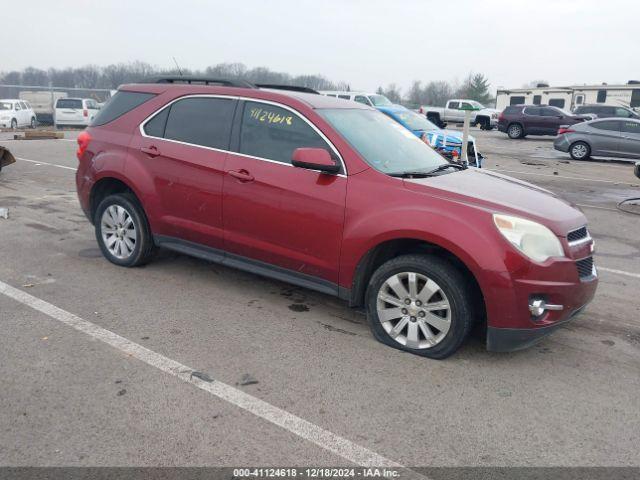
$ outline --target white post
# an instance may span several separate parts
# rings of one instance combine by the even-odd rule
[[[461,155],[461,159],[463,164],[467,165],[469,164],[468,155],[468,139],[470,126],[471,110],[465,110],[465,114],[463,128],[462,148]]]

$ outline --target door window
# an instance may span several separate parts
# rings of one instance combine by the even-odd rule
[[[367,105],[371,105],[369,101],[366,97],[361,95],[357,95],[354,100],[357,102]]]
[[[624,121],[622,127],[622,131],[628,133],[640,135],[640,123],[638,122],[628,121]]]
[[[618,117],[629,118],[633,115],[629,111],[623,108],[618,107],[616,108],[615,109],[615,116]]]
[[[246,102],[243,113],[240,137],[239,153],[290,164],[293,152],[296,148],[323,148],[330,152],[332,152],[325,141],[309,124],[296,114],[286,109],[267,104],[255,102]]]
[[[614,120],[609,120],[605,121],[594,122],[590,124],[593,128],[596,128],[601,130],[616,131],[620,131],[621,124],[622,122]]]
[[[541,115],[540,110],[541,112],[541,108],[537,107],[526,107],[523,111],[525,115],[532,116],[537,116]]]
[[[231,126],[236,103],[234,99],[199,97],[193,97],[180,100],[171,105],[164,130],[164,138],[207,147],[227,150],[229,146]]]
[[[547,117],[556,117],[563,116],[562,112],[561,111],[554,108],[546,107],[544,107],[539,110],[541,111],[540,115]]]
[[[16,102],[15,105],[15,111],[21,111],[21,108],[19,102]]]
[[[27,104],[26,106],[25,102],[21,101],[22,102],[19,102],[22,109],[26,110],[27,108],[28,110]]]

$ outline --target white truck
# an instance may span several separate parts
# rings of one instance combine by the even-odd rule
[[[498,122],[499,111],[495,109],[487,108],[478,102],[473,100],[463,99],[452,99],[447,101],[446,107],[420,106],[418,113],[425,115],[428,120],[442,128],[446,127],[447,123],[464,123],[465,110],[473,110],[471,114],[471,125],[477,125],[484,130],[490,130],[496,127]]]
[[[58,91],[45,90],[43,91],[23,91],[19,93],[19,98],[30,103],[36,115],[39,124],[48,124],[53,125],[54,109],[55,104],[58,99],[67,97],[67,93]]]

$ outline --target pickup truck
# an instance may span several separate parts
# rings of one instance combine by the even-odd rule
[[[487,108],[478,102],[473,100],[463,99],[453,99],[449,100],[444,108],[440,107],[420,106],[418,113],[426,115],[427,119],[444,129],[448,122],[453,123],[463,123],[466,109],[478,109],[471,112],[471,125],[477,125],[484,130],[490,130],[496,127],[498,122],[499,111],[495,109]]]

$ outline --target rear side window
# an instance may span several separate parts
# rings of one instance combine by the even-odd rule
[[[164,137],[166,124],[170,108],[165,108],[157,114],[150,120],[145,124],[143,128],[146,135],[160,138]]]
[[[76,99],[58,99],[57,101],[56,108],[65,109],[82,109],[82,100]]]
[[[460,103],[458,102],[449,102],[448,107],[450,109],[459,109],[460,105]]]
[[[164,138],[207,147],[222,149],[228,149],[231,129],[235,107],[237,102],[233,99],[196,97],[180,100],[172,104],[169,111],[164,132]]]
[[[116,119],[137,107],[145,102],[155,96],[155,94],[149,93],[132,92],[126,91],[118,91],[114,96],[109,99],[93,120],[92,126],[97,126],[104,125]],[[83,108],[81,106],[75,108]],[[64,99],[60,99],[59,102]]]
[[[244,109],[241,127],[239,153],[290,164],[293,152],[296,148],[323,148],[331,153],[330,149],[322,137],[299,116],[288,110],[271,105],[253,102],[247,102]]]
[[[523,111],[526,115],[531,116],[537,116],[541,115],[541,108],[537,107],[526,107]]]

